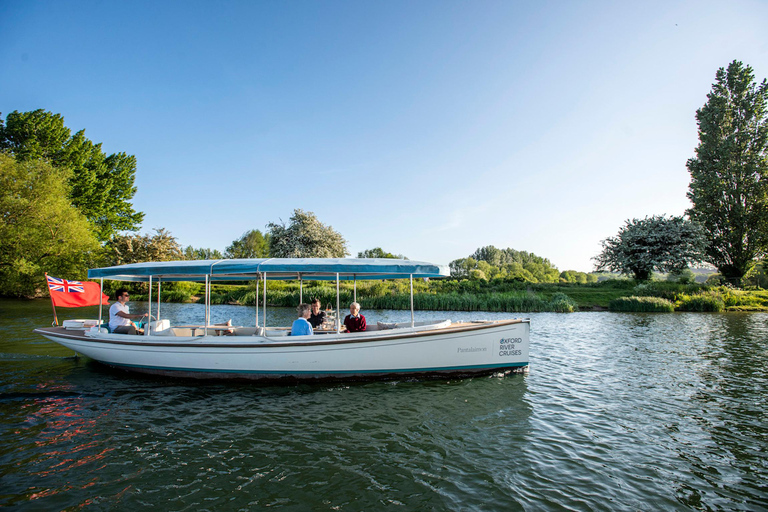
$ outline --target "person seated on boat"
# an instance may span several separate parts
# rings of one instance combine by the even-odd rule
[[[302,303],[297,307],[298,317],[292,324],[291,332],[291,336],[312,335],[313,331],[312,327],[308,320],[311,313],[311,309],[309,304]]]
[[[142,332],[131,319],[135,319],[147,317],[149,313],[141,314],[130,314],[128,305],[129,297],[129,293],[126,289],[122,288],[117,290],[115,297],[117,302],[111,305],[109,312],[110,317],[109,322],[109,328],[112,333],[129,334],[138,334]]]
[[[214,331],[216,336],[227,335],[234,335],[234,329],[215,329]],[[217,326],[232,327],[232,321],[230,318],[227,322],[216,323],[212,325]]]
[[[345,317],[344,322],[346,330],[345,332],[358,332],[365,331],[367,327],[365,317],[360,313],[360,303],[354,302],[350,304],[350,314]]]
[[[326,319],[326,312],[321,310],[321,302],[318,298],[314,298],[311,302],[311,312],[310,316],[308,320],[313,328],[317,328],[321,326]]]

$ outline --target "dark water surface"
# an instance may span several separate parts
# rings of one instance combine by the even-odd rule
[[[163,510],[362,510],[768,510],[768,314],[620,314],[608,313],[532,314],[530,374],[443,381],[409,381],[281,386],[204,382],[137,376],[106,368],[30,332],[52,321],[49,302],[0,301],[0,507],[18,510],[128,510],[151,507]],[[202,305],[163,305],[162,316],[177,322],[202,322]],[[253,308],[214,306],[215,321],[253,324]],[[424,313],[416,318],[483,319],[507,316],[490,313]],[[370,321],[407,320],[408,311],[363,311]],[[95,308],[59,310],[60,318],[95,318]],[[267,321],[288,324],[293,311],[272,309]],[[132,312],[145,311],[143,304],[134,304]]]

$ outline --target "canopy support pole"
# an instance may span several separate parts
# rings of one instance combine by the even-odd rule
[[[257,274],[256,289],[256,321],[255,326],[259,328],[259,287],[261,276]]]
[[[157,315],[156,315],[158,322],[160,319],[160,313],[161,293],[161,278],[158,278],[158,286],[157,307]]]
[[[353,285],[353,302],[357,302],[356,295],[356,275],[354,276]]]
[[[98,318],[99,332],[100,332],[102,322],[103,298],[103,276],[100,280],[100,286],[99,307],[99,320]]]
[[[414,303],[413,282],[413,276],[414,275],[410,274],[410,298],[411,320],[411,327],[413,328],[415,324],[414,311]]]
[[[340,299],[339,295],[340,291],[339,280],[339,274],[337,271],[336,276],[336,330],[338,334],[340,331]]]
[[[265,271],[263,274],[264,283],[263,286],[263,326],[265,330],[267,325],[266,319],[267,309],[267,302],[266,298],[267,286],[267,274]],[[265,333],[266,335],[266,330]]]
[[[300,290],[300,299],[299,303],[302,304],[303,302],[303,285],[302,276],[300,272],[298,275],[299,276]]]
[[[210,296],[210,276],[206,273],[205,280],[205,297],[204,320],[204,333],[206,337],[208,334],[209,316],[210,310],[209,312]]]
[[[147,321],[145,325],[145,335],[150,335],[150,330],[152,307],[152,277],[150,274],[149,278],[149,282],[148,305],[148,312]]]

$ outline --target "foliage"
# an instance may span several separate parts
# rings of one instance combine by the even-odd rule
[[[667,281],[676,282],[683,284],[690,284],[695,282],[695,275],[692,270],[686,268],[686,269],[670,272],[667,276]]]
[[[72,135],[62,116],[40,109],[22,113],[15,111],[8,114],[5,124],[0,126],[0,149],[5,149],[19,161],[46,160],[67,176],[69,186],[64,195],[94,226],[99,241],[105,241],[118,231],[135,230],[142,222],[144,214],[134,210],[131,201],[137,190],[134,185],[136,166],[136,157],[120,152],[107,156],[101,149],[101,144],[95,144],[85,137],[83,129]]]
[[[527,312],[542,311],[570,312],[575,310],[575,303],[566,296],[561,296],[549,301],[540,294],[523,291],[511,291],[503,293],[432,293],[426,292],[414,293],[414,308],[418,310],[451,311]],[[406,310],[410,309],[410,295],[408,291],[389,288],[389,283],[384,284],[377,293],[375,287],[366,291],[359,289],[362,283],[358,283],[357,299],[365,309],[389,309]],[[299,303],[299,290],[284,285],[269,283],[268,301],[271,306],[292,307]],[[257,298],[253,289],[242,288],[212,295],[212,302],[220,304],[227,303],[254,304]],[[336,300],[336,287],[327,286],[312,290],[312,297],[318,298],[323,305],[329,305],[335,308]],[[339,295],[341,305],[347,305],[352,301],[353,292],[350,286],[343,286]]]
[[[327,258],[344,257],[349,254],[346,244],[346,240],[330,226],[323,225],[312,212],[305,212],[300,209],[295,209],[290,219],[290,225],[269,223],[268,227],[270,232],[269,245],[270,255],[274,257],[291,258],[299,258],[322,257]]]
[[[755,265],[748,273],[742,281],[742,284],[764,289],[768,288],[768,260],[763,260]]]
[[[84,278],[83,270],[99,256],[100,248],[88,222],[66,199],[67,184],[66,175],[42,160],[18,162],[10,156],[0,153],[0,242],[0,288],[5,295],[18,296],[32,296],[46,288],[44,277],[45,272],[57,277],[72,279]]]
[[[402,259],[407,260],[408,258],[403,255],[390,253],[385,251],[381,247],[377,247],[372,249],[368,249],[358,253],[357,258],[379,258]]]
[[[580,284],[595,283],[599,280],[596,274],[590,273],[586,273],[573,270],[568,270],[560,273],[560,277],[559,281],[565,283],[576,283]]]
[[[192,246],[186,246],[183,251],[183,258],[186,260],[207,260],[224,259],[224,257],[219,250],[207,248],[195,248]]]
[[[170,261],[183,259],[183,254],[180,246],[174,237],[165,228],[155,229],[155,235],[144,234],[128,235],[119,235],[112,238],[106,245],[107,257],[111,265],[118,265],[141,262],[154,261]]]
[[[559,282],[560,272],[546,259],[524,251],[517,251],[511,248],[499,249],[491,245],[477,249],[470,257],[454,260],[449,264],[452,278],[458,279],[469,278],[473,280],[499,280],[535,283],[550,283]]]
[[[725,304],[721,297],[714,293],[699,293],[694,295],[688,295],[684,294],[680,296],[676,304],[676,308],[680,311],[699,312],[719,312],[725,310]]]
[[[691,176],[688,197],[693,204],[687,215],[703,225],[709,237],[706,253],[709,261],[735,286],[739,286],[742,278],[748,271],[756,258],[764,256],[768,250],[768,114],[768,84],[765,79],[759,85],[755,83],[752,68],[734,60],[727,69],[719,68],[706,104],[696,112],[699,131],[699,143],[695,157],[688,160],[687,166]]]
[[[554,294],[551,298],[549,302],[549,310],[556,312],[572,312],[577,311],[578,307],[575,301],[563,293],[559,292]]]
[[[727,279],[719,273],[715,273],[706,278],[705,284],[715,286],[720,285],[724,285],[728,283]]]
[[[747,291],[724,287],[712,287],[694,283],[686,285],[665,281],[637,282],[629,279],[613,280],[587,284],[506,282],[497,280],[488,282],[464,280],[433,279],[426,282],[419,280],[414,281],[414,300],[416,310],[529,312],[538,311],[564,312],[594,308],[607,308],[612,300],[623,297],[642,297],[641,302],[656,303],[657,299],[663,299],[672,305],[679,305],[698,295],[709,295],[723,302],[726,311],[768,311],[768,291]],[[409,285],[407,280],[357,281],[357,297],[365,309],[409,309]],[[255,283],[231,285],[217,283],[212,286],[212,300],[216,303],[231,303],[254,305],[257,297]],[[299,301],[299,283],[295,281],[269,281],[267,294],[269,305],[295,307]],[[302,284],[304,301],[317,296],[325,306],[336,307],[336,289],[335,282],[306,281]],[[203,296],[204,286],[200,283],[163,283],[163,300],[167,301],[172,294],[178,291],[179,301],[189,297],[195,300]],[[354,284],[342,281],[340,299],[342,306],[352,301]],[[142,294],[146,298],[146,287],[141,283],[132,283],[133,300],[142,300]],[[633,305],[631,311],[648,310],[649,306]],[[260,302],[264,289],[257,294]]]
[[[609,305],[610,311],[623,312],[674,312],[674,304],[670,301],[663,298],[642,296],[644,297],[631,296],[629,297],[623,297],[612,300]]]
[[[269,257],[270,234],[264,235],[258,230],[249,230],[238,239],[233,241],[231,245],[226,248],[225,253],[226,257],[234,259],[241,258],[265,258]]]
[[[603,250],[597,257],[593,258],[596,262],[596,270],[611,270],[634,276],[635,279],[643,281],[650,279],[654,270],[665,272],[681,271],[701,259],[705,241],[704,236],[699,226],[681,217],[672,216],[668,218],[662,215],[627,221],[615,237],[610,237],[602,241]]]

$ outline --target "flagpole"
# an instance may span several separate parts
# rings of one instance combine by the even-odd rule
[[[50,286],[48,283],[48,275],[46,271],[45,275],[46,279],[46,285],[48,286],[49,290],[49,295],[51,299],[52,306],[54,318],[54,322],[53,324],[54,326],[58,326],[57,314],[56,313],[55,305],[53,301],[53,297],[50,292]]]
[[[103,277],[101,277],[100,281],[100,285],[99,308],[98,331],[99,332],[101,332],[102,321],[103,299]]]

